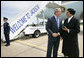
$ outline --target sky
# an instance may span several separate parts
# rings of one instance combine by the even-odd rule
[[[31,7],[34,2],[35,1],[1,1],[1,17],[9,17],[7,18],[11,19],[21,12],[25,9],[29,7]]]
[[[1,1],[1,17],[9,17],[7,18],[11,19],[21,12],[29,7],[33,7],[31,6],[37,1]],[[58,2],[54,1],[55,2],[57,3]],[[52,2],[51,0],[50,2]]]
[[[36,4],[34,3],[38,1],[1,1],[1,25],[3,25],[3,23],[4,23],[2,19],[3,17],[7,17],[8,18],[8,22],[9,21],[18,15],[18,14],[23,12],[24,10],[30,8],[28,7],[32,7],[33,4]],[[34,21],[32,18],[32,22],[36,22],[34,23],[38,22],[36,20],[37,18],[35,16]],[[54,3],[61,4],[57,1],[54,1]],[[53,1],[49,1],[47,2],[51,2]]]

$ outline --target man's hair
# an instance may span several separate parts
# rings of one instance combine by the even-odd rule
[[[4,17],[3,16],[3,20],[8,20],[8,18]]]
[[[69,8],[66,10],[70,12],[70,14],[74,15],[76,11],[74,9],[70,8]]]
[[[58,11],[60,10],[61,12],[61,8],[56,8],[54,12],[54,14]]]

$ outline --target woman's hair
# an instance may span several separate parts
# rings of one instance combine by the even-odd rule
[[[70,12],[70,14],[74,15],[76,11],[74,9],[70,8],[69,8],[66,10]]]

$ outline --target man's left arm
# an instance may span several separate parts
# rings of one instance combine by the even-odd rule
[[[62,20],[61,19],[60,25],[60,30],[59,28],[60,31],[60,35],[62,39],[64,35],[63,31],[64,32],[62,29]]]
[[[7,27],[8,33],[10,33],[10,26],[8,22]]]

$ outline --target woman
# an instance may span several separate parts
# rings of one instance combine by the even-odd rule
[[[64,21],[64,27],[62,28],[63,32],[62,30],[63,43],[62,52],[64,55],[64,56],[73,57],[79,57],[79,53],[78,40],[78,34],[80,31],[80,24],[78,20],[79,19],[77,19],[74,17],[75,11],[74,9],[70,8],[68,10],[67,8],[67,13],[66,14],[68,18]]]

